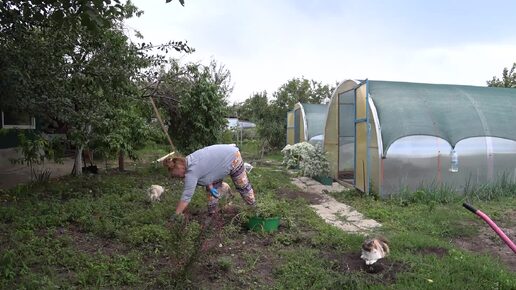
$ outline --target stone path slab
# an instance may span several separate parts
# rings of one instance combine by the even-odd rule
[[[320,203],[310,205],[316,212],[320,216],[329,224],[336,226],[346,232],[360,234],[365,234],[382,225],[373,219],[366,219],[362,214],[346,204],[339,202],[324,192],[343,192],[341,191],[351,190],[335,182],[330,186],[323,185],[313,179],[305,177],[300,177],[298,178],[292,178],[292,183],[302,190],[311,193],[321,195]]]

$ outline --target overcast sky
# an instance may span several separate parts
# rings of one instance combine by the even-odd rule
[[[128,20],[126,25],[141,32],[147,41],[161,43],[171,40],[186,40],[197,51],[183,60],[209,62],[212,58],[224,65],[231,71],[234,88],[230,101],[242,101],[255,92],[266,90],[270,94],[289,79],[302,76],[331,84],[346,79],[364,79],[475,85],[483,86],[495,75],[500,76],[502,69],[516,63],[516,36],[515,21],[516,1],[390,0],[365,1],[325,0],[186,0],[184,8],[175,0],[166,5],[165,0],[132,0],[134,4],[145,12],[141,17]]]

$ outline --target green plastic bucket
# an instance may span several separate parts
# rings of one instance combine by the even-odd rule
[[[264,218],[263,218],[255,216],[250,218],[247,224],[247,227],[251,230],[259,232],[273,232],[278,230],[279,225],[280,221],[280,217]]]
[[[325,176],[316,176],[312,178],[314,179],[320,183],[324,185],[326,185],[331,186],[333,183],[333,179],[331,177]]]

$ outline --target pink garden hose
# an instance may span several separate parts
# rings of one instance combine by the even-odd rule
[[[485,214],[481,211],[476,209],[470,205],[466,203],[462,203],[464,207],[480,217],[486,222],[487,222],[492,229],[497,233],[512,251],[516,254],[516,246],[498,226]]]

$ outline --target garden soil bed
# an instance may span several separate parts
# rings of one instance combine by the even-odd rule
[[[516,255],[501,239],[487,224],[483,222],[480,224],[471,222],[472,225],[479,227],[479,233],[475,236],[457,237],[452,242],[459,247],[469,251],[481,254],[489,254],[500,260],[509,270],[516,273]],[[506,221],[513,221],[508,223],[502,222],[496,222],[500,227],[512,241],[516,241],[516,222],[516,211],[512,211],[507,213],[504,219]]]
[[[187,272],[193,285],[202,289],[220,289],[227,288],[229,283],[232,287],[247,288],[254,288],[258,286],[273,285],[273,265],[277,264],[278,255],[272,251],[273,235],[265,234],[259,234],[249,231],[234,218],[239,213],[233,208],[229,207],[224,209],[218,214],[212,217],[211,221],[205,224],[209,226],[208,233],[202,243],[201,251],[197,260]],[[238,232],[231,234],[236,236],[227,237],[223,232],[223,227],[232,223],[237,225]],[[208,219],[207,213],[202,212],[193,214],[192,218],[200,222]],[[249,277],[254,277],[252,281]]]
[[[278,195],[283,198],[293,200],[298,199],[296,198],[301,198],[307,201],[308,203],[313,204],[320,204],[324,202],[325,201],[324,197],[323,197],[319,194],[308,192],[291,190],[289,189],[281,189],[278,191]]]

